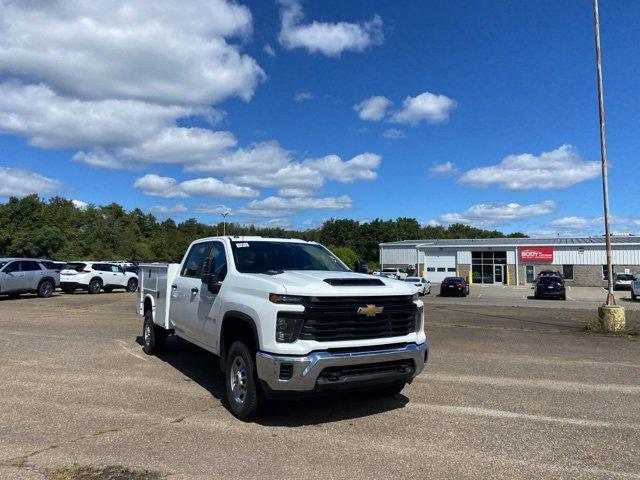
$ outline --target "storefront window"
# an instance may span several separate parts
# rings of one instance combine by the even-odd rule
[[[472,279],[474,283],[480,283],[491,284],[504,281],[504,269],[494,267],[497,265],[507,265],[506,251],[474,251],[472,254]],[[500,273],[496,278],[496,272]]]
[[[567,280],[573,280],[574,278],[574,266],[572,265],[563,265],[562,268],[562,274],[564,279]]]

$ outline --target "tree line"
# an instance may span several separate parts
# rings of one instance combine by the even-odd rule
[[[180,260],[189,244],[195,239],[222,234],[222,223],[208,225],[191,218],[179,223],[170,218],[162,220],[137,208],[129,211],[115,203],[104,206],[89,205],[83,208],[76,207],[72,201],[59,197],[43,200],[34,194],[20,199],[13,197],[0,206],[0,257],[30,257],[69,260],[75,259],[169,261]],[[421,226],[416,219],[402,217],[395,220],[376,219],[369,222],[360,222],[349,219],[333,219],[325,221],[320,227],[304,231],[279,228],[269,228],[227,222],[226,231],[227,235],[257,235],[284,238],[300,238],[319,242],[329,247],[351,268],[358,257],[373,263],[378,261],[379,243],[411,239],[482,238],[506,237],[501,231],[481,229],[461,224],[446,226]],[[520,232],[508,236],[525,237]]]

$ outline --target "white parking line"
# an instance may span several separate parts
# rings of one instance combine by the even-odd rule
[[[478,294],[477,298],[481,298],[482,296],[482,294]]]
[[[118,342],[120,345],[125,351],[127,353],[141,360],[146,361],[147,361],[147,359],[133,352],[127,347],[126,342],[122,341],[123,340],[118,340]]]

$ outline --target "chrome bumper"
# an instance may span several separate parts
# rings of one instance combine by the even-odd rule
[[[385,349],[382,345],[380,350],[334,353],[322,351],[303,356],[276,355],[264,352],[256,352],[256,365],[258,377],[268,385],[271,390],[281,392],[289,391],[294,392],[309,392],[315,389],[318,377],[324,368],[378,363],[402,360],[413,360],[415,368],[413,376],[418,375],[424,368],[428,346],[426,342],[420,345],[412,344],[397,348]],[[292,365],[292,373],[290,378],[286,380],[280,378],[281,364]]]

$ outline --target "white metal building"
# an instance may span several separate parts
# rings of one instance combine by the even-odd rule
[[[549,238],[448,239],[444,240],[411,240],[380,244],[380,262],[382,267],[396,267],[417,270],[426,278],[433,282],[439,282],[447,276],[461,276],[471,279],[473,283],[527,284],[533,281],[540,270],[549,269],[561,271],[570,284],[578,286],[604,286],[608,274],[607,270],[604,237],[555,237]],[[613,273],[635,273],[640,271],[640,236],[612,236]]]

